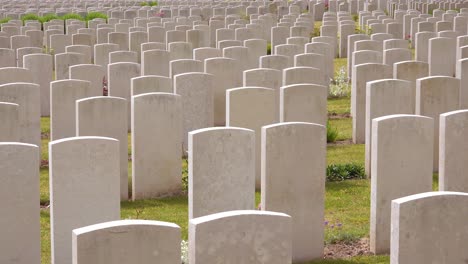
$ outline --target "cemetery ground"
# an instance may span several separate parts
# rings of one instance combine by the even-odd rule
[[[310,264],[327,263],[333,264],[370,263],[389,263],[389,255],[375,256],[370,254],[368,245],[370,210],[370,181],[366,179],[352,179],[339,181],[327,181],[326,186],[325,209],[325,219],[324,223],[325,233],[325,259],[309,262]],[[349,115],[350,111],[350,97],[328,98],[328,107],[329,125],[339,131],[335,143],[328,143],[327,150],[327,165],[338,165],[353,164],[364,165],[364,145],[351,144],[352,130],[352,120]],[[183,193],[176,197],[133,201],[126,201],[121,203],[121,219],[141,219],[165,221],[175,223],[181,227],[183,240],[187,240],[188,232],[188,196]],[[41,264],[50,263],[50,219],[49,206],[48,144],[50,137],[50,119],[42,117],[41,122],[42,144],[40,180],[41,222],[41,239],[42,255]],[[336,70],[346,65],[346,59],[335,59],[335,66]],[[187,161],[185,158],[181,164],[183,177],[187,175]],[[256,192],[256,204],[260,204],[260,192]],[[129,158],[129,182],[131,181],[131,162]],[[129,136],[129,156],[130,158],[130,134]],[[434,185],[438,184],[435,174]]]

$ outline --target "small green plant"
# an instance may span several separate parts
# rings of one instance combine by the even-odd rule
[[[312,36],[310,36],[311,38],[315,37],[319,37],[321,35],[320,30],[320,26],[314,26],[314,30],[313,33],[309,34]]]
[[[333,127],[331,126],[329,121],[327,121],[327,127],[326,125],[327,131],[327,143],[331,143],[336,142],[337,136],[338,138],[339,133],[336,127]]]
[[[53,14],[48,14],[39,18],[41,19],[39,21],[42,23],[48,22],[55,19],[60,19],[57,15]]]
[[[86,15],[85,20],[88,21],[98,18],[105,19],[107,22],[108,16],[106,14],[98,12],[90,12]]]
[[[355,28],[355,34],[366,34],[366,31],[361,29],[359,26]]]
[[[81,15],[74,13],[70,13],[63,15],[63,16],[59,18],[65,20],[72,19],[82,21],[84,21],[84,19]]]
[[[23,16],[22,15],[21,19],[23,22],[24,25],[25,23],[25,21],[35,20],[36,21],[40,21],[40,17],[38,15],[34,14],[27,14]]]
[[[331,164],[327,166],[326,173],[326,180],[329,182],[333,182],[346,180],[353,179],[363,179],[366,177],[365,172],[363,165],[355,163],[348,163],[344,164]]]
[[[185,165],[182,169],[182,186],[184,191],[188,191],[188,165],[186,168]]]
[[[329,97],[332,98],[346,97],[350,95],[351,93],[351,87],[349,79],[347,76],[346,70],[344,66],[341,66],[336,76],[332,81],[330,87]]]
[[[271,42],[268,42],[267,45],[267,55],[271,55],[272,49],[272,47]]]
[[[141,1],[140,6],[157,6],[158,4],[158,2],[156,1],[150,1],[146,2],[142,2]]]
[[[0,24],[8,23],[11,19],[10,17],[5,17],[7,18],[0,19]]]
[[[358,22],[359,18],[360,17],[356,14],[355,13],[352,17],[352,19],[356,22]]]

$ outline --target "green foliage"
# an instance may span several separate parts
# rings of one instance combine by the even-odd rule
[[[47,15],[40,17],[39,21],[42,23],[48,22],[55,19],[60,19],[57,15],[53,14],[47,14]]]
[[[271,55],[272,53],[272,47],[271,42],[268,42],[267,45],[267,55]]]
[[[367,33],[366,30],[361,29],[359,26],[355,28],[355,34],[366,34]]]
[[[352,17],[355,22],[358,22],[359,18],[360,17],[356,14],[355,13]]]
[[[21,20],[22,20],[24,25],[25,21],[31,20],[40,21],[40,17],[38,15],[34,14],[27,14],[23,16],[22,15]]]
[[[12,19],[9,17],[5,17],[7,18],[0,19],[0,24],[7,23]]]
[[[140,2],[140,6],[157,6],[158,4],[158,2],[156,1],[149,1],[147,2]]]
[[[363,165],[355,163],[348,163],[344,164],[329,164],[326,170],[326,180],[330,182],[347,180],[352,179],[363,179],[366,177],[365,172]]]
[[[84,17],[78,14],[74,13],[69,13],[64,15],[60,17],[54,14],[48,14],[44,16],[41,17],[35,14],[28,14],[24,15],[21,19],[23,23],[28,20],[34,20],[38,21],[43,24],[43,23],[48,22],[55,19],[59,19],[63,20],[74,19],[81,21],[89,21],[94,19],[97,18],[105,19],[107,21],[108,17],[106,14],[99,12],[90,12]],[[10,20],[10,18],[9,17],[7,21],[5,18],[5,22],[1,22],[4,20],[0,20],[0,23],[4,23]]]
[[[98,18],[105,19],[107,22],[108,16],[106,14],[98,12],[90,12],[86,15],[85,20],[88,21]]]
[[[331,143],[335,142],[339,134],[337,128],[331,126],[329,121],[327,121],[327,127],[326,125],[327,131],[327,143]]]
[[[82,21],[86,20],[80,15],[75,13],[70,13],[63,15],[63,16],[59,18],[63,20],[73,19],[81,21]]]
[[[321,35],[320,30],[320,28],[314,27],[314,31],[312,37],[319,37]]]

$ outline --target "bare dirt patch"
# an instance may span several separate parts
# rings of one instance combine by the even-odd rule
[[[370,252],[369,239],[367,238],[363,238],[357,241],[349,242],[340,242],[326,245],[324,251],[324,259],[337,259],[350,258],[355,256],[374,255]]]

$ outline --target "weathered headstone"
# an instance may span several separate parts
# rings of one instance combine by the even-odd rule
[[[372,119],[372,153],[371,161],[372,165],[371,190],[370,246],[371,251],[378,254],[390,252],[390,244],[391,230],[390,226],[391,200],[404,196],[432,190],[432,159],[434,124],[433,118],[411,115],[391,115]]]
[[[166,222],[142,220],[121,220],[102,223],[79,228],[73,230],[72,237],[73,264],[121,264],[130,263],[138,259],[140,264],[168,263],[173,263],[180,262],[180,245],[181,235],[180,227],[175,224]],[[108,243],[99,243],[104,240]]]
[[[256,155],[255,159],[256,163],[255,183],[256,189],[260,189],[261,179],[260,160],[261,127],[278,122],[278,117],[275,113],[276,107],[275,103],[276,95],[275,90],[270,88],[254,87],[244,87],[231,89],[226,91],[226,126],[241,127],[253,130],[256,136],[255,141],[255,151]]]
[[[68,79],[66,80],[54,81],[50,83],[51,102],[50,123],[50,136],[51,140],[56,140],[69,137],[72,137],[76,135],[76,116],[75,101],[87,97],[93,96],[90,82],[82,80],[76,80]]]
[[[281,123],[262,127],[262,161],[262,193],[261,206],[262,210],[284,212],[292,216],[292,237],[293,249],[292,258],[294,262],[298,262],[321,258],[323,254],[324,242],[324,209],[326,154],[326,130],[324,126],[315,124],[299,123]],[[288,180],[283,176],[288,174]]]
[[[41,243],[40,220],[39,195],[39,179],[40,151],[38,146],[28,144],[8,142],[0,142],[0,171],[2,171],[0,190],[0,197],[4,203],[1,209],[5,210],[0,219],[0,232],[2,235],[2,239],[0,243],[0,263],[6,263],[31,264],[41,264]],[[1,105],[0,109],[4,109]]]
[[[51,224],[51,250],[52,264],[69,264],[72,260],[72,230],[89,225],[120,219],[120,199],[119,194],[120,190],[119,161],[119,142],[115,139],[99,137],[73,137],[55,141],[49,143],[50,188],[51,206],[50,212]]]
[[[468,164],[465,155],[467,148],[465,137],[468,131],[468,120],[467,118],[468,110],[459,110],[446,113],[440,115],[439,155],[439,191],[453,191],[468,192],[468,183],[467,178],[465,175],[466,170],[465,167]]]
[[[460,80],[452,77],[438,76],[432,76],[419,79],[416,82],[416,97],[415,114],[430,117],[434,119],[434,152],[433,165],[434,171],[438,171],[439,160],[438,162],[439,154],[439,118],[440,114],[459,109],[459,102]]]
[[[240,128],[229,127],[227,128],[209,128],[201,129],[189,132],[188,162],[189,166],[189,219],[216,213],[232,210],[253,210],[255,201],[255,134],[252,130]],[[222,152],[218,151],[223,148]]]
[[[291,263],[291,252],[292,248],[291,237],[291,232],[292,220],[290,216],[282,213],[248,210],[240,210],[213,214],[193,219],[189,221],[189,258],[191,264],[214,263],[265,263],[278,264]]]
[[[125,116],[127,115],[128,102],[124,99],[110,96],[97,96],[76,100],[75,106],[76,110],[76,136],[97,136],[113,138],[119,140],[120,176],[120,196],[122,200],[128,200],[128,134],[127,136],[128,126]]]
[[[392,227],[391,250],[390,256],[392,264],[405,263],[423,264],[432,262],[437,263],[463,263],[468,257],[468,253],[465,249],[465,246],[468,242],[468,230],[466,226],[466,220],[468,216],[468,208],[466,205],[468,202],[468,194],[464,193],[450,192],[427,192],[397,199],[392,201],[392,212],[391,216],[392,222]]]

